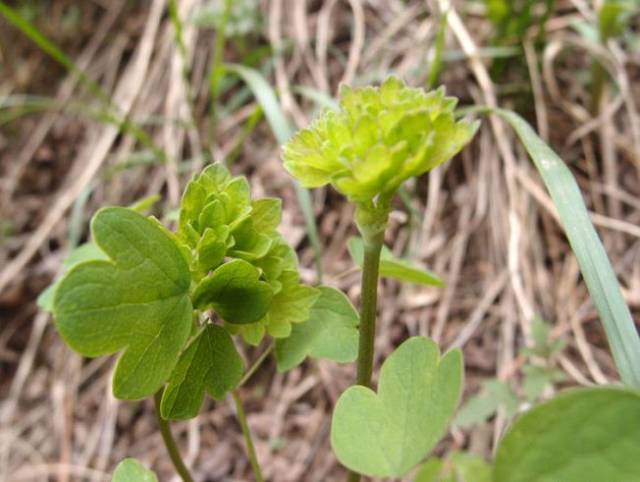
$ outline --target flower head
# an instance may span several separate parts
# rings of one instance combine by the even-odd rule
[[[456,121],[453,113],[457,99],[445,96],[443,88],[427,93],[420,89],[411,88],[395,77],[390,77],[379,87],[351,88],[343,85],[340,94],[340,109],[336,111],[325,111],[310,127],[297,133],[283,148],[284,167],[306,187],[317,187],[331,183],[340,192],[360,206],[386,204],[402,183],[411,177],[421,175],[453,157],[473,137],[478,123]]]

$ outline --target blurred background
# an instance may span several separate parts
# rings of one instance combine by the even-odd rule
[[[546,0],[325,0],[18,0],[0,5],[0,481],[108,481],[114,465],[125,456],[135,456],[158,471],[160,480],[171,480],[173,472],[148,403],[117,402],[109,390],[113,358],[83,360],[64,346],[46,313],[38,309],[37,297],[61,271],[64,258],[72,248],[87,239],[89,219],[100,206],[147,202],[151,213],[171,225],[185,183],[206,164],[219,161],[249,178],[255,196],[280,196],[284,201],[283,235],[298,249],[305,282],[318,283],[314,255],[321,245],[323,282],[342,289],[357,303],[360,277],[347,253],[346,240],[355,233],[349,205],[331,189],[314,189],[309,200],[297,194],[280,161],[280,145],[298,128],[306,126],[322,108],[334,108],[339,85],[377,83],[394,73],[416,87],[446,86],[447,93],[459,97],[459,106],[498,105],[520,112],[571,168],[615,269],[635,321],[640,322],[640,18],[636,1]],[[377,365],[408,335],[430,335],[445,348],[463,347],[466,367],[465,400],[449,436],[436,448],[438,456],[462,449],[489,459],[500,435],[516,411],[567,386],[605,383],[617,378],[600,323],[538,173],[506,125],[486,117],[474,142],[452,161],[402,188],[385,242],[395,254],[436,271],[447,283],[446,289],[409,286],[386,280],[381,283]],[[331,406],[354,378],[355,366],[313,360],[283,375],[268,360],[242,391],[265,478],[277,482],[342,480],[344,476],[328,445]],[[198,481],[252,481],[232,403],[208,403],[198,419],[172,425]],[[305,211],[317,220],[319,243],[305,224]],[[255,360],[266,347],[242,350],[246,360]]]

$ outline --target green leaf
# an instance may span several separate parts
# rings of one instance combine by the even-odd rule
[[[211,324],[207,324],[205,328],[195,337],[181,356],[170,378],[162,397],[161,408],[162,417],[166,419],[188,419],[197,416],[203,401],[205,391],[214,398],[219,400],[223,398],[227,392],[235,388],[241,379],[244,371],[244,363],[237,351],[230,336],[223,327]]]
[[[243,260],[237,259],[228,262],[220,266],[202,281],[196,288],[193,294],[193,302],[195,307],[199,309],[214,308],[225,322],[240,324],[256,322],[265,315],[270,306],[273,296],[272,290],[268,283],[259,280],[260,273],[254,266]]]
[[[95,243],[90,242],[81,245],[72,250],[63,263],[63,272],[69,271],[76,265],[86,261],[97,260],[108,260],[109,258],[98,247]],[[49,312],[53,312],[53,304],[55,291],[59,285],[61,280],[60,279],[55,281],[44,290],[37,299],[38,306],[43,310]]]
[[[346,296],[339,290],[321,285],[319,289],[320,295],[311,308],[309,319],[305,322],[293,325],[291,334],[288,338],[276,340],[275,354],[279,371],[286,371],[298,365],[308,356],[328,359],[342,363],[351,362],[356,359],[358,351],[358,330],[359,318],[357,313]]]
[[[132,458],[126,458],[119,463],[113,474],[112,482],[158,482],[156,475],[137,460]]]
[[[474,135],[478,125],[464,121],[456,121],[453,112],[457,99],[445,96],[443,88],[427,93],[420,89],[411,88],[395,77],[390,77],[378,87],[351,88],[343,85],[340,91],[340,107],[339,111],[327,110],[308,128],[300,131],[283,146],[284,167],[306,187],[318,187],[330,183],[353,202],[367,205],[384,198],[389,199],[403,182],[411,177],[423,174],[453,157]]]
[[[435,274],[428,270],[417,268],[407,261],[396,259],[386,246],[383,246],[381,254],[380,265],[380,276],[399,280],[417,284],[428,285],[440,287],[444,287],[444,282]],[[364,246],[362,238],[356,237],[351,237],[348,242],[348,250],[353,260],[359,267],[363,267],[364,255]]]
[[[552,400],[532,409],[517,420],[502,439],[496,457],[494,482],[548,482],[625,481],[637,480],[640,473],[640,447],[638,429],[640,425],[640,394],[636,391],[614,388],[591,388],[574,390],[558,395]]]
[[[512,417],[517,411],[519,404],[517,396],[506,383],[495,379],[490,379],[483,382],[480,393],[470,398],[462,407],[456,417],[454,423],[457,426],[464,428],[481,423],[486,422],[489,418],[493,416],[500,407],[504,408],[507,417]]]
[[[111,259],[80,263],[67,273],[61,281],[54,298],[54,313],[58,330],[71,348],[88,357],[95,357],[123,351],[115,370],[113,388],[115,396],[122,399],[141,399],[156,392],[166,380],[174,367],[190,331],[192,322],[192,306],[188,295],[191,279],[187,263],[169,234],[155,221],[127,208],[114,207],[100,210],[93,218],[91,228],[95,243]]]
[[[413,482],[492,482],[492,467],[480,456],[473,454],[461,452],[454,452],[444,460],[436,458],[432,458],[425,463],[419,470]]]
[[[373,477],[401,477],[421,461],[443,436],[459,402],[462,386],[463,370],[462,353],[458,350],[453,350],[441,358],[438,347],[432,340],[422,337],[412,337],[405,341],[384,363],[381,369],[378,393],[362,386],[352,386],[341,395],[334,410],[331,432],[331,443],[335,453],[342,464],[355,471]]]
[[[238,64],[225,64],[224,68],[229,72],[239,76],[247,85],[262,108],[273,133],[280,145],[287,142],[293,134],[293,130],[278,101],[275,91],[267,79],[257,70]],[[298,183],[294,181],[294,187],[299,206],[303,215],[308,236],[314,251],[317,273],[320,281],[322,278],[321,260],[322,254],[322,246],[316,223],[312,200],[309,191],[301,187]]]
[[[252,202],[252,207],[251,220],[252,218],[254,228],[261,233],[268,233],[277,229],[282,219],[282,200],[277,198],[262,198]]]
[[[525,365],[522,367],[523,377],[523,388],[527,398],[531,403],[540,397],[547,386],[557,382],[562,382],[566,378],[563,371],[554,368],[529,365]]]
[[[583,201],[582,195],[571,173],[565,164],[535,133],[526,121],[513,112],[498,109],[494,111],[508,122],[516,132],[540,173],[557,209],[568,238],[579,264],[581,272],[593,301],[601,317],[615,362],[624,383],[629,386],[640,388],[640,339],[629,310],[622,295],[616,276],[601,242],[591,222]]]
[[[294,323],[301,323],[306,322],[309,318],[311,308],[317,299],[320,293],[317,289],[300,283],[299,276],[297,271],[284,271],[279,279],[282,284],[282,289],[273,297],[273,301],[267,314],[265,322],[268,333],[275,338],[281,338],[288,337],[291,332],[291,325]]]
[[[638,14],[638,3],[631,0],[606,0],[601,6],[598,12],[598,22],[599,40],[603,45],[611,38],[622,34],[627,26],[629,20],[634,12]]]

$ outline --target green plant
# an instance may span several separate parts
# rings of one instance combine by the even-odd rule
[[[633,14],[639,12],[637,3],[627,0],[605,0],[600,6],[597,12],[597,28],[595,37],[595,41],[604,49],[608,49],[608,40],[623,35]],[[600,59],[594,55],[591,70],[591,112],[595,115],[599,114],[601,106],[601,102],[607,78],[607,72]]]
[[[520,355],[527,360],[521,368],[522,376],[522,396],[506,382],[492,378],[483,381],[481,389],[479,393],[469,398],[459,411],[454,421],[454,425],[462,428],[485,422],[496,414],[500,408],[508,419],[515,416],[521,406],[533,403],[540,400],[546,388],[564,380],[564,373],[552,366],[553,359],[565,346],[563,340],[551,338],[551,326],[540,317],[535,317],[531,324],[531,332],[533,340],[533,346],[521,350]]]
[[[198,414],[205,392],[218,400],[237,387],[244,375],[244,364],[231,339],[231,334],[239,334],[250,344],[258,345],[266,334],[278,339],[291,335],[293,324],[308,321],[320,290],[300,283],[295,253],[277,231],[281,214],[281,200],[270,198],[251,200],[249,183],[242,177],[232,177],[225,167],[216,164],[207,168],[189,183],[182,199],[177,233],[170,232],[157,221],[129,208],[115,207],[101,209],[93,218],[91,228],[93,240],[77,249],[66,263],[67,271],[40,300],[43,307],[53,310],[57,328],[69,346],[83,355],[91,357],[121,353],[113,378],[113,392],[120,399],[138,400],[155,394],[161,426],[169,447],[173,442],[164,420],[191,418]],[[174,460],[179,467],[181,461],[175,449]],[[186,480],[184,469],[177,468]]]
[[[378,88],[342,89],[340,109],[324,112],[311,128],[300,131],[283,148],[285,167],[308,188],[331,184],[356,205],[356,225],[362,235],[348,243],[354,262],[363,268],[360,317],[343,293],[328,286],[311,287],[301,283],[295,253],[278,232],[282,205],[279,199],[252,199],[246,178],[232,176],[224,166],[215,163],[193,178],[184,191],[175,234],[155,219],[130,208],[114,207],[100,209],[91,221],[92,241],[73,252],[62,278],[41,298],[41,306],[53,311],[58,330],[71,348],[89,357],[121,353],[113,378],[113,393],[121,399],[137,400],[153,396],[160,430],[176,470],[185,481],[193,481],[171,434],[169,420],[196,417],[206,394],[217,400],[231,393],[256,481],[263,479],[238,390],[270,353],[274,353],[279,371],[291,370],[309,356],[345,363],[357,360],[357,382],[339,397],[332,418],[331,444],[339,460],[349,469],[348,481],[360,481],[361,474],[379,477],[402,477],[417,468],[416,481],[445,480],[557,480],[580,481],[598,473],[599,480],[622,480],[639,470],[640,444],[634,430],[639,416],[640,342],[609,262],[582,203],[580,192],[566,166],[520,117],[507,111],[494,111],[513,126],[549,188],[591,294],[600,313],[622,381],[630,388],[595,388],[569,391],[517,418],[499,446],[494,466],[471,454],[453,453],[443,459],[425,459],[446,432],[457,408],[463,384],[462,353],[456,349],[441,356],[438,345],[424,336],[407,339],[383,362],[377,389],[371,387],[378,283],[379,275],[420,284],[443,286],[437,275],[395,258],[382,246],[392,199],[404,181],[424,173],[453,157],[472,137],[478,124],[455,118],[455,102],[440,90],[426,94],[391,77]],[[535,359],[550,359],[563,345],[550,339],[547,325],[540,320],[533,322],[535,345],[521,355]],[[250,345],[259,345],[266,336],[274,339],[248,371],[231,338],[237,335]],[[142,464],[126,458],[113,473],[115,482],[156,479]],[[556,380],[551,372],[531,370],[525,373],[525,392],[530,403],[537,399],[545,385]],[[484,385],[515,416],[520,404],[504,384]],[[490,416],[498,405],[494,403],[483,413]],[[582,439],[571,438],[579,426]]]
[[[456,120],[453,113],[457,99],[446,97],[442,89],[428,93],[408,87],[397,78],[391,77],[379,87],[353,89],[343,86],[340,97],[340,110],[326,110],[312,126],[297,133],[283,148],[284,167],[306,187],[317,187],[330,184],[356,205],[356,223],[363,239],[350,242],[350,253],[363,270],[357,372],[357,387],[352,387],[340,397],[334,413],[331,442],[338,459],[351,470],[349,481],[358,481],[361,473],[374,476],[401,476],[418,463],[440,438],[458,403],[461,384],[461,356],[454,352],[445,356],[442,369],[448,376],[440,376],[434,364],[438,359],[437,348],[430,340],[419,338],[405,342],[383,367],[378,395],[370,389],[373,366],[378,275],[393,272],[403,279],[410,278],[411,267],[389,259],[381,259],[384,235],[392,200],[400,186],[408,179],[425,173],[450,159],[472,138],[479,124]],[[421,282],[438,285],[442,282],[435,276],[422,276]]]

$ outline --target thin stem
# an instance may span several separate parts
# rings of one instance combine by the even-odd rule
[[[272,352],[275,347],[275,343],[271,343],[246,372],[236,387],[242,387],[253,375],[266,359]]]
[[[250,429],[248,425],[243,405],[238,393],[235,389],[232,393],[232,396],[235,403],[238,421],[239,421],[247,448],[247,452],[253,472],[256,482],[264,482],[254,446]]]
[[[154,394],[155,412],[163,440],[169,454],[171,460],[178,474],[184,482],[192,482],[194,481],[181,456],[175,440],[172,434],[168,421],[162,418],[160,411],[160,404],[162,397],[162,389]]]
[[[373,368],[375,334],[376,328],[377,295],[380,255],[383,242],[383,231],[373,239],[365,240],[363,271],[361,281],[361,300],[359,334],[359,350],[357,364],[357,384],[370,387]],[[349,470],[347,482],[360,482],[360,474]]]

